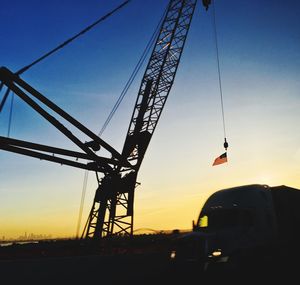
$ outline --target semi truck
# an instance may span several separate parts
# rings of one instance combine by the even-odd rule
[[[298,258],[300,252],[298,246],[300,239],[300,190],[284,185],[272,187],[260,184],[253,184],[229,188],[216,191],[205,202],[200,212],[197,222],[193,222],[193,230],[176,238],[170,254],[171,259],[178,262],[197,262],[199,268],[205,271],[220,266],[227,268],[253,267],[257,267],[269,265],[271,269],[275,263],[279,266],[286,265]]]

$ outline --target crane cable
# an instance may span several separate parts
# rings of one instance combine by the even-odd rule
[[[89,173],[88,170],[85,170],[84,176],[83,187],[81,197],[79,213],[77,225],[76,236],[77,239],[79,236],[80,229],[82,216],[83,211],[83,207],[86,193],[88,178]]]
[[[14,96],[14,92],[11,97],[11,101],[9,115],[8,129],[7,134],[8,139],[10,136],[11,124],[12,120],[13,108]]]
[[[216,19],[215,6],[214,2],[216,2],[213,0],[212,3],[212,17],[214,32],[214,36],[216,52],[217,62],[218,76],[219,88],[220,92],[220,96],[222,115],[223,128],[224,138],[224,142],[223,146],[227,152],[228,144],[226,137],[225,117],[224,111],[223,96],[222,84],[221,77],[220,65],[219,54],[218,39],[217,34]]]
[[[85,28],[75,35],[62,43],[42,56],[31,63],[20,69],[14,74],[16,75],[20,75],[26,71],[30,69],[30,68],[59,50],[63,48],[67,45],[93,28],[98,24],[103,21],[105,20],[120,9],[130,2],[132,0],[127,0],[100,18],[90,25]],[[0,104],[0,113],[9,95],[10,91],[11,90],[7,89],[2,100]],[[13,107],[13,98],[11,101],[10,112],[9,116],[8,135],[10,134],[11,122]],[[0,88],[0,93],[2,89],[4,85],[5,84],[1,83]],[[11,95],[14,97],[14,94]]]

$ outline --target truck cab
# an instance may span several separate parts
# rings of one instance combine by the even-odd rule
[[[193,222],[193,231],[179,237],[176,241],[176,245],[173,254],[174,259],[191,262],[199,262],[202,266],[203,270],[207,270],[208,267],[218,263],[222,263],[233,266],[244,258],[249,259],[255,252],[259,252],[267,243],[270,247],[275,240],[277,235],[277,228],[276,219],[270,187],[267,185],[254,184],[219,190],[212,194],[203,205],[196,223]]]

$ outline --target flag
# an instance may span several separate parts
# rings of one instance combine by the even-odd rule
[[[224,153],[215,159],[213,164],[212,166],[221,164],[227,162],[227,152]]]

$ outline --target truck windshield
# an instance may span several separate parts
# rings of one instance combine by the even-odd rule
[[[253,224],[253,218],[251,213],[249,210],[239,209],[214,209],[205,213],[201,213],[198,223],[198,227],[203,228],[217,228],[238,227],[242,226],[249,227]]]

